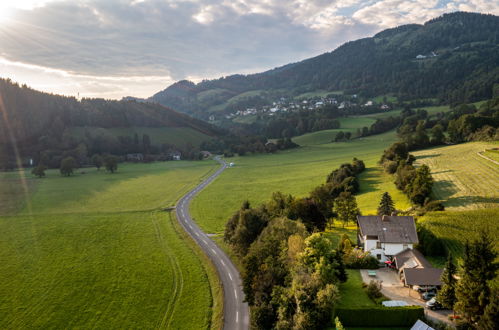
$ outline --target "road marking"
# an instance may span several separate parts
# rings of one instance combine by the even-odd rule
[[[211,247],[212,252],[216,255],[217,255],[217,252],[212,248]]]
[[[197,232],[195,232],[196,236],[200,237],[199,233]]]
[[[228,274],[231,281],[233,280],[230,272]]]
[[[240,312],[236,311],[236,323],[240,322],[239,321],[239,313]]]
[[[234,289],[234,293],[237,300],[238,298],[238,297],[236,289]]]
[[[190,224],[188,225],[190,229],[194,229],[193,228]]]
[[[225,267],[225,264],[222,258],[221,261],[221,262],[224,267]]]

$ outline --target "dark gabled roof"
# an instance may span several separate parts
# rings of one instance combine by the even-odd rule
[[[362,235],[377,236],[380,242],[389,243],[418,243],[418,239],[414,220],[413,216],[358,216],[357,219],[359,225],[360,231]]]
[[[421,252],[415,249],[405,249],[394,256],[395,264],[396,268],[399,269],[403,267],[405,263],[409,261],[414,260],[417,265],[417,267],[424,268],[431,268],[432,266],[424,257]],[[416,268],[414,267],[409,267],[409,266],[406,268]]]
[[[428,285],[441,286],[442,284],[440,279],[443,271],[442,269],[432,268],[405,268],[403,271],[406,285],[414,285],[423,286]]]

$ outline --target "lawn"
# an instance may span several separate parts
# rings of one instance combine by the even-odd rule
[[[345,308],[350,307],[350,308],[363,307],[376,306],[376,304],[368,297],[366,292],[362,286],[363,281],[359,270],[347,269],[348,279],[345,283],[341,283],[339,286],[341,297],[337,307],[341,307]]]
[[[217,167],[214,162],[181,162],[120,165],[118,173],[112,174],[85,168],[86,173],[67,178],[60,177],[56,171],[48,171],[47,178],[41,179],[27,178],[28,195],[21,189],[10,189],[6,192],[12,201],[25,202],[21,211],[9,207],[9,215],[0,216],[0,261],[2,268],[0,277],[0,329],[29,328],[176,328],[205,329],[211,327],[213,314],[220,316],[221,305],[215,295],[220,295],[213,269],[185,236],[169,213],[161,210],[164,206],[171,206],[184,193]],[[0,186],[4,187],[5,180],[19,180],[14,173],[2,173]]]
[[[499,165],[480,157],[477,153],[495,146],[498,144],[483,142],[474,142],[455,145],[439,147],[413,152],[417,159],[416,165],[427,164],[431,169],[432,175],[435,181],[433,191],[436,198],[444,201],[447,210],[465,210],[497,207],[499,202]]]
[[[298,196],[305,196],[316,186],[325,182],[326,176],[344,162],[351,162],[353,156],[363,160],[369,168],[375,167],[383,150],[397,139],[394,132],[353,140],[348,142],[308,145],[296,149],[283,151],[275,154],[264,154],[230,158],[226,160],[236,163],[234,167],[228,169],[214,182],[199,194],[193,201],[191,208],[194,218],[205,231],[212,233],[219,233],[223,231],[227,220],[240,206],[243,201],[248,200],[254,205],[268,200],[273,192],[280,191]]]

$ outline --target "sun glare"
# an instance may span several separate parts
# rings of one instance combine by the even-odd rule
[[[57,0],[19,0],[15,1],[5,0],[0,0],[0,24],[6,21],[12,17],[16,10],[31,10],[38,7],[44,6],[46,3],[55,1]]]
[[[9,19],[12,14],[13,10],[13,9],[10,5],[6,3],[0,2],[0,23],[2,23]]]

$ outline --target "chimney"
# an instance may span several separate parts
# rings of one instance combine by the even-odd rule
[[[388,216],[387,215],[383,215],[382,217],[382,221],[388,221]]]

